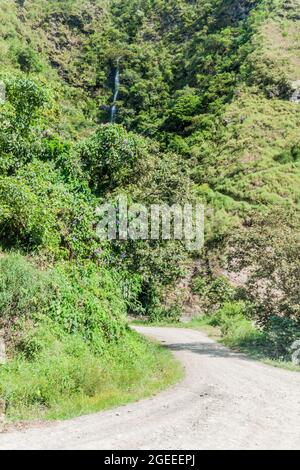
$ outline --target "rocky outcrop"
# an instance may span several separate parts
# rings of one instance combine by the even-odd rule
[[[291,87],[293,91],[293,92],[290,98],[290,101],[294,103],[299,104],[300,102],[300,80],[296,80],[298,81],[292,82]]]

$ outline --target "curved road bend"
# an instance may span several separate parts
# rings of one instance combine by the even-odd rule
[[[179,361],[184,365],[186,373],[184,380],[180,384],[149,399],[115,409],[62,422],[48,424],[18,432],[12,432],[0,435],[0,449],[116,449],[121,450],[144,449],[148,450],[173,449],[300,449],[300,373],[281,370],[254,361],[241,354],[235,353],[217,344],[201,332],[187,329],[171,328],[137,327],[140,332],[161,342],[171,349]]]

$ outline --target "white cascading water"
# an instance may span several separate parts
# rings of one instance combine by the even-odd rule
[[[111,108],[111,113],[110,122],[113,123],[115,122],[117,112],[117,108],[116,104],[118,97],[119,94],[120,78],[119,59],[118,59],[115,73],[114,86],[114,93],[113,100]]]

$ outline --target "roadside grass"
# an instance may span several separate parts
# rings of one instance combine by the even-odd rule
[[[165,326],[177,328],[188,328],[197,330],[203,332],[209,337],[234,351],[243,353],[254,359],[271,366],[292,371],[300,372],[300,367],[287,360],[274,358],[274,353],[273,346],[264,332],[260,330],[249,320],[242,316],[238,316],[228,324],[228,318],[226,323],[226,318],[220,319],[217,323],[214,315],[204,315],[194,318],[187,322],[170,323],[165,321],[161,322],[152,323],[142,320],[134,320],[133,323],[139,325],[157,326],[161,327]]]
[[[150,341],[128,327],[125,302],[111,273],[87,263],[83,266],[68,265],[42,271],[19,254],[11,253],[0,258],[0,329],[4,337],[7,360],[5,364],[0,364],[0,402],[5,402],[6,421],[18,421],[64,419],[124,404],[154,394],[178,381],[183,373],[181,367],[170,352],[158,344]]]
[[[274,359],[270,357],[272,353],[270,344],[264,333],[259,330],[249,321],[245,320],[236,325],[236,330],[228,335],[222,333],[220,326],[214,326],[210,324],[211,320],[211,316],[204,316],[199,318],[195,318],[182,326],[198,330],[203,332],[216,341],[233,350],[234,351],[241,352],[254,359],[277,368],[281,368],[292,371],[300,371],[300,366],[298,366],[289,361]]]
[[[174,358],[171,352],[154,342],[147,340],[135,332],[129,330],[124,339],[109,347],[103,356],[98,357],[91,353],[81,338],[68,338],[51,341],[46,349],[33,362],[18,357],[0,368],[0,386],[1,396],[6,402],[6,421],[52,420],[66,419],[126,404],[155,394],[179,381],[183,374],[181,366]]]

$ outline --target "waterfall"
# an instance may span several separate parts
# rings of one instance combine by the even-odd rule
[[[116,102],[118,98],[119,93],[120,79],[119,58],[117,61],[116,71],[115,69],[114,87],[114,91],[113,100],[111,107],[111,113],[110,122],[112,123],[116,122],[115,121],[117,110]]]

